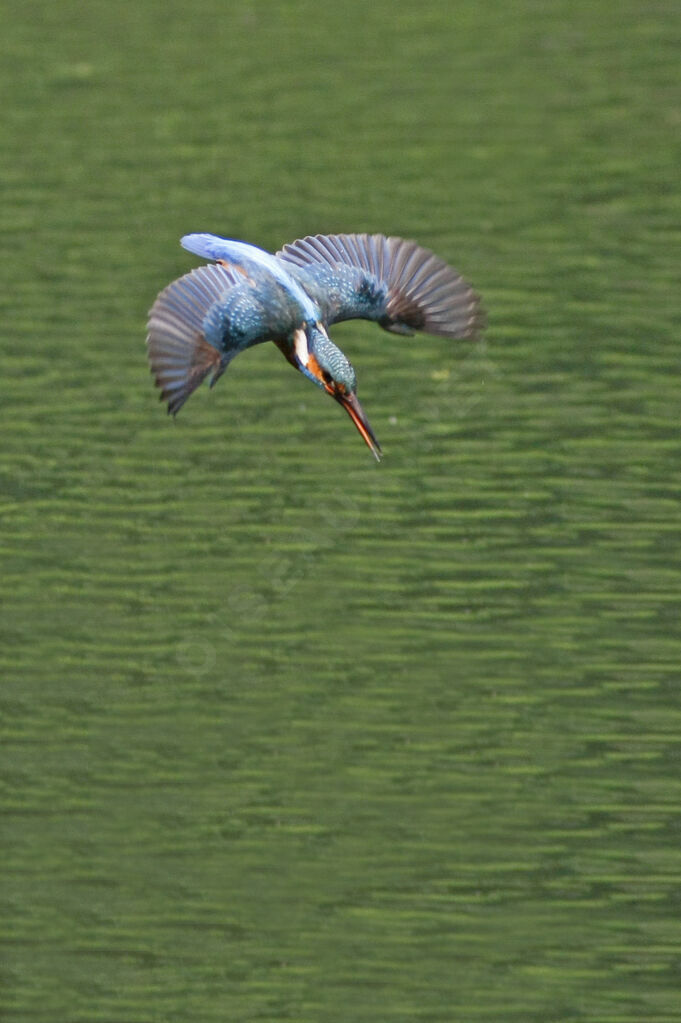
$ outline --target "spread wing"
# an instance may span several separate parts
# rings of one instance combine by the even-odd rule
[[[308,236],[285,246],[277,255],[322,309],[327,324],[354,318],[372,319],[389,332],[405,334],[421,331],[450,338],[474,339],[485,324],[479,297],[467,282],[451,267],[428,250],[411,241],[382,235],[350,234]]]
[[[175,414],[208,374],[213,372],[212,385],[219,378],[234,355],[251,345],[266,340],[276,332],[279,325],[274,317],[277,312],[262,301],[256,289],[239,270],[219,264],[199,267],[168,285],[157,297],[149,313],[147,342],[150,367],[162,397],[167,403],[169,412]]]

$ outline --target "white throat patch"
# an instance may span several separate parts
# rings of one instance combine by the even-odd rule
[[[307,366],[309,358],[309,353],[306,335],[304,329],[299,328],[294,331],[293,338],[295,356],[303,366]]]

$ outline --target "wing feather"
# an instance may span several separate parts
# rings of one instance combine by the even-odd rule
[[[244,279],[241,274],[219,265],[210,265],[196,269],[173,282],[159,294],[149,314],[147,343],[150,366],[162,398],[167,402],[169,413],[175,414],[208,374],[213,371],[215,381],[225,367],[230,356],[216,346],[215,341],[206,339],[206,318],[209,310],[224,301],[226,296]]]
[[[419,330],[447,337],[467,339],[476,337],[484,325],[485,319],[479,296],[458,272],[431,252],[412,241],[376,234],[310,235],[285,246],[276,255],[301,282],[325,313],[327,324],[353,318],[373,319],[390,332],[405,333]]]

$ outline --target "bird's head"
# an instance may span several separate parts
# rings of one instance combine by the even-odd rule
[[[381,449],[356,395],[357,384],[354,368],[341,350],[335,345],[321,325],[307,325],[296,330],[293,334],[291,348],[284,353],[296,368],[337,401],[345,408],[356,427],[378,462],[381,458]]]

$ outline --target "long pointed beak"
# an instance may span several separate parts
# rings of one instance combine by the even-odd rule
[[[381,448],[375,436],[367,418],[355,394],[351,393],[345,395],[335,394],[336,399],[346,410],[365,442],[372,452],[377,461],[381,461],[382,453]]]

